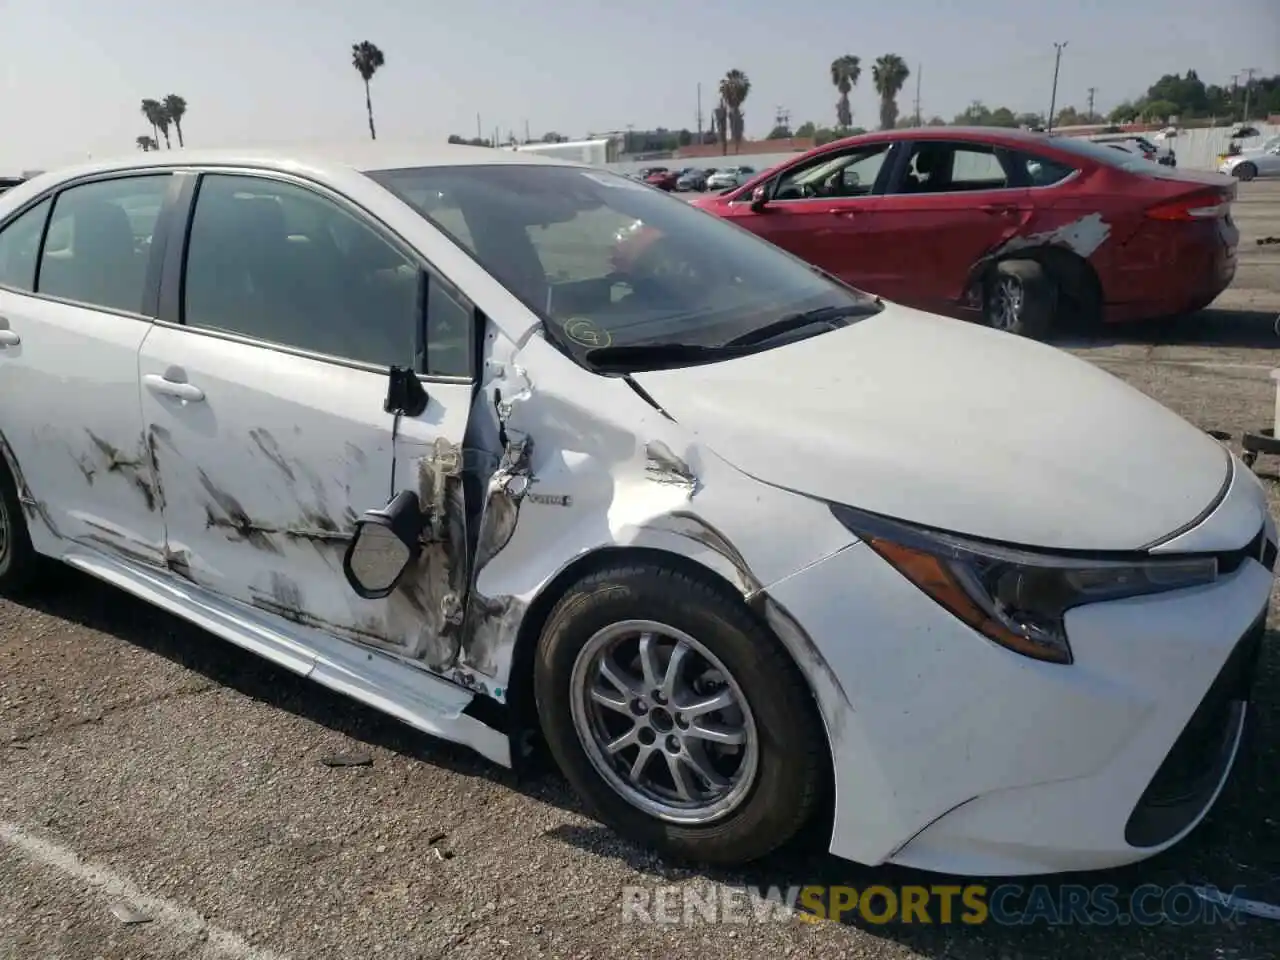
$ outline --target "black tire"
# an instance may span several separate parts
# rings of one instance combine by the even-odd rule
[[[627,838],[676,858],[721,865],[740,865],[763,857],[791,841],[809,823],[824,797],[830,760],[818,708],[796,664],[769,631],[734,597],[697,577],[649,563],[619,563],[591,574],[570,588],[553,610],[541,635],[534,666],[534,690],[541,727],[551,754],[592,815]],[[572,676],[577,656],[600,629],[628,620],[658,621],[696,638],[727,668],[751,707],[759,746],[755,778],[736,806],[720,818],[704,825],[691,826],[668,822],[633,805],[601,776],[585,749],[572,716]]]
[[[16,484],[4,460],[0,457],[0,596],[16,596],[32,585],[39,571],[41,558],[35,552],[31,542],[23,510],[19,500]]]
[[[1232,173],[1237,179],[1247,182],[1252,180],[1256,177],[1257,171],[1256,165],[1251,162],[1244,162],[1233,168]]]
[[[1054,329],[1057,311],[1057,289],[1054,280],[1041,263],[1027,259],[1009,259],[996,263],[985,285],[983,318],[987,325],[1018,335],[1038,339],[1046,338]],[[1006,306],[1005,298],[1013,296],[1015,290],[1019,296],[1015,306]]]

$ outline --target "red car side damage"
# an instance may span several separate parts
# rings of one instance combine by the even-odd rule
[[[1063,136],[984,128],[926,128],[852,137],[814,150],[755,178],[738,190],[693,200],[700,209],[725,217],[861,288],[905,304],[959,316],[983,309],[997,264],[1012,259],[1035,262],[1053,285],[1057,316],[1118,321],[1144,319],[1202,309],[1234,279],[1238,233],[1229,213],[1237,186],[1230,178],[1149,164],[1141,158]]]

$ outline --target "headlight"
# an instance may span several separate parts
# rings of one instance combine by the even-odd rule
[[[1147,559],[1137,556],[1119,559],[1035,553],[941,532],[927,530],[832,503],[831,512],[845,526],[934,601],[991,640],[1012,651],[1042,661],[1069,665],[1073,659],[1063,620],[1068,609],[1091,603],[1141,596],[1211,583],[1218,575],[1217,557]]]

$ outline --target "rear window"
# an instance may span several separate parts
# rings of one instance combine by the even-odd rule
[[[1055,149],[1083,157],[1106,166],[1137,173],[1150,171],[1152,165],[1140,155],[1120,150],[1111,149],[1109,145],[1071,137],[1055,137],[1050,142]]]

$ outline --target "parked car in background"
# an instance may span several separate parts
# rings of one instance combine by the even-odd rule
[[[1280,136],[1273,136],[1257,147],[1249,149],[1242,149],[1238,154],[1220,157],[1219,172],[1247,182],[1259,177],[1268,178],[1280,176]]]
[[[1139,135],[1122,133],[1120,134],[1101,134],[1088,137],[1090,141],[1107,145],[1119,144],[1151,161],[1168,166],[1176,166],[1176,152],[1169,140],[1154,141]]]
[[[727,190],[741,185],[756,172],[753,167],[740,165],[720,168],[707,179],[707,190]]]
[[[643,181],[649,185],[668,192],[674,191],[679,177],[679,172],[664,167],[651,170]]]
[[[275,664],[509,767],[546,745],[589,813],[640,844],[680,859],[733,865],[767,856],[814,824],[836,856],[957,875],[1026,875],[1112,867],[1160,854],[1194,829],[1222,794],[1241,750],[1274,581],[1277,536],[1260,480],[1225,447],[1120,379],[1069,353],[872,298],[687,203],[608,172],[528,153],[375,141],[304,153],[183,150],[86,165],[15,188],[0,204],[0,594],[39,589],[50,558],[72,566]],[[626,263],[617,256],[636,222],[647,232],[649,256]],[[365,796],[369,819],[384,805],[429,804],[429,798]],[[923,228],[954,244],[946,218],[927,205]],[[175,749],[218,729],[173,730]],[[1063,224],[1077,239],[1098,234],[1079,219]]]
[[[681,171],[676,184],[676,191],[706,191],[708,175],[703,169],[690,167]]]
[[[947,127],[881,132],[849,138],[811,151],[758,176],[734,191],[692,200],[696,206],[732,220],[860,288],[933,311],[981,319],[999,328],[1040,337],[1068,324],[1145,319],[1197,310],[1212,302],[1234,277],[1239,234],[1230,214],[1236,183],[1215,173],[1175,170],[1082,138],[1013,130]]]

